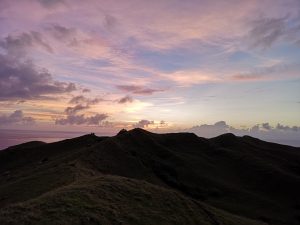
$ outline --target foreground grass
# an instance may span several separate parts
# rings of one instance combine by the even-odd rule
[[[258,222],[232,215],[205,205],[188,198],[177,192],[153,185],[146,182],[132,179],[106,175],[94,178],[83,180],[43,195],[35,199],[3,208],[0,211],[0,224],[4,225],[8,224],[12,225],[39,224],[43,225],[58,224],[62,225],[73,224],[103,224],[107,225],[114,224],[132,224],[141,225],[170,224],[179,225],[200,224],[207,225],[212,224],[235,225],[258,225],[263,223]]]

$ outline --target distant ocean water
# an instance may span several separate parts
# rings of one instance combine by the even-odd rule
[[[70,138],[81,136],[88,133],[86,132],[60,131],[47,131],[25,130],[10,130],[0,129],[0,150],[2,150],[6,148],[11,146],[20,144],[31,141],[42,141],[48,143],[54,142]],[[296,140],[276,139],[269,139],[260,137],[256,137],[263,140],[276,143],[293,146],[298,147],[300,147],[300,140]],[[97,131],[96,135],[99,136],[111,136],[112,134],[109,135],[104,133],[98,133]]]
[[[58,131],[44,131],[22,130],[1,130],[0,128],[0,150],[2,150],[10,146],[16,145],[31,141],[41,141],[46,142],[48,143],[76,137],[86,134],[86,132],[80,132]],[[96,134],[100,136],[104,134]]]

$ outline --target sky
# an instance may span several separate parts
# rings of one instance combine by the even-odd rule
[[[250,135],[284,142],[300,140],[300,0],[227,0],[223,1],[211,0],[113,0],[109,1],[103,0],[0,0],[0,129],[98,132],[112,134],[123,128],[130,129],[139,127],[158,132],[172,132],[185,131],[194,132],[201,136],[211,137],[226,132],[230,132],[240,135]]]

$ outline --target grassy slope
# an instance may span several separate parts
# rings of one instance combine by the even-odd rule
[[[235,214],[276,224],[299,224],[299,213],[300,197],[298,193],[300,189],[300,152],[298,148],[268,143],[249,137],[239,138],[229,134],[210,140],[200,138],[192,134],[155,134],[137,129],[132,131],[106,140],[102,143],[93,147],[85,157],[87,163],[93,169],[106,173],[146,180],[152,183],[177,189],[191,197],[202,201]]]
[[[33,200],[13,205],[5,208],[0,211],[0,224],[4,225],[9,224],[58,224],[62,225],[66,224],[103,224],[107,225],[114,224],[134,224],[145,225],[158,224],[162,225],[167,224],[179,225],[199,224],[208,225],[213,224],[233,225],[263,225],[263,223],[231,215],[188,198],[177,192],[150,184],[146,182],[122,177],[106,175],[91,179],[83,180],[53,191]]]

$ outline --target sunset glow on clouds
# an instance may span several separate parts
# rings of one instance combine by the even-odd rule
[[[115,1],[89,0],[85,1],[69,0],[0,0],[0,116],[1,128],[19,129],[77,130],[114,132],[122,128],[141,127],[163,132],[195,129],[204,124],[214,124],[219,121],[225,121],[229,124],[224,131],[240,133],[243,129],[249,131],[257,125],[262,132],[276,132],[288,132],[293,139],[300,137],[300,25],[300,2],[296,0],[232,0],[224,1],[190,0],[184,1],[176,0],[154,1],[134,0]],[[267,123],[274,129],[266,129],[262,126]],[[279,129],[281,125],[292,129]]]

